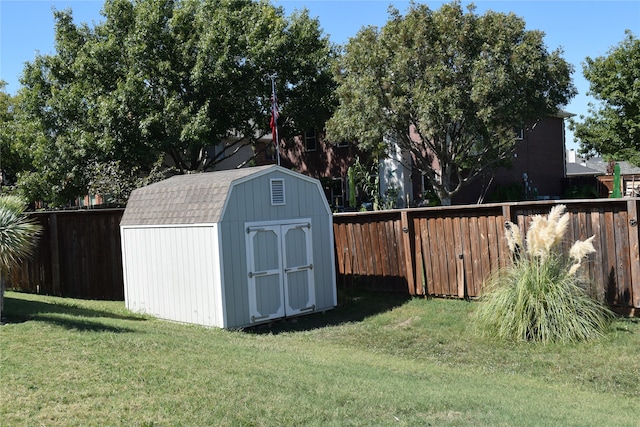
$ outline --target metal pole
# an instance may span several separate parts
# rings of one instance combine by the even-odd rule
[[[272,99],[271,110],[272,116],[274,120],[275,132],[275,140],[274,142],[276,147],[277,163],[278,167],[280,164],[280,158],[279,141],[277,119],[276,117],[277,101],[275,83],[275,79],[278,75],[274,73],[270,77],[272,85]]]

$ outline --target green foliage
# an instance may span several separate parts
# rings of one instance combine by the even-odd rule
[[[438,206],[440,205],[440,201],[435,191],[433,190],[427,190],[422,193],[421,197],[420,206],[425,207],[433,207]]]
[[[562,51],[547,52],[541,31],[526,31],[524,21],[516,15],[488,12],[481,16],[474,13],[473,5],[466,14],[458,1],[433,11],[423,4],[412,3],[405,16],[392,9],[389,20],[383,28],[365,27],[346,45],[337,74],[340,105],[327,125],[328,139],[337,141],[343,139],[359,141],[361,148],[371,150],[376,154],[383,152],[387,142],[394,141],[414,155],[418,167],[425,175],[444,204],[449,204],[452,196],[480,174],[507,164],[516,144],[513,134],[513,127],[531,126],[541,119],[552,115],[576,93],[570,79],[572,68],[561,56]],[[434,168],[434,159],[440,167]]]
[[[317,22],[304,11],[285,16],[283,10],[263,0],[139,0],[107,0],[102,11],[104,19],[93,27],[73,23],[71,10],[54,12],[56,52],[50,55],[39,55],[25,66],[20,95],[24,117],[21,124],[34,123],[40,132],[34,148],[33,168],[25,172],[22,182],[31,197],[39,196],[57,205],[86,191],[92,182],[100,181],[104,171],[119,173],[118,181],[128,182],[132,176],[150,172],[160,157],[182,173],[206,170],[269,132],[268,122],[271,90],[269,75],[276,73],[278,98],[281,111],[281,135],[286,136],[314,127],[320,128],[333,109],[333,79],[329,68],[335,52]],[[97,175],[88,174],[85,165],[98,165]]]
[[[503,340],[514,341],[522,340],[546,343],[555,342],[563,343],[590,340],[602,337],[609,325],[611,314],[605,307],[587,295],[580,278],[576,274],[584,257],[595,250],[591,243],[592,238],[574,243],[569,253],[574,262],[571,266],[568,258],[561,253],[560,244],[568,223],[568,214],[562,215],[564,205],[554,207],[547,218],[535,216],[527,234],[526,241],[522,241],[518,227],[511,223],[507,223],[507,239],[514,261],[512,265],[499,271],[490,278],[484,286],[482,302],[475,314],[475,318],[483,334]]]
[[[380,210],[382,206],[380,195],[380,181],[377,172],[377,164],[374,160],[368,167],[360,161],[359,157],[356,157],[354,164],[350,166],[350,168],[352,174],[356,189],[363,192],[366,196],[365,196],[372,204],[373,210]]]
[[[613,189],[610,196],[612,198],[618,198],[622,197],[621,184],[621,174],[620,167],[619,163],[615,163],[614,167],[613,182]]]
[[[640,166],[640,40],[627,30],[625,39],[606,54],[594,59],[587,57],[583,66],[584,77],[590,82],[590,94],[598,100],[600,104],[590,104],[589,115],[579,117],[583,122],[571,121],[571,127],[576,138],[580,143],[580,153],[585,154],[598,154],[617,160],[625,160]]]
[[[86,171],[89,194],[94,195],[98,194],[104,197],[106,203],[114,205],[124,206],[133,190],[140,187],[165,179],[169,175],[173,174],[178,172],[173,168],[167,168],[162,166],[162,158],[159,158],[148,173],[143,173],[139,167],[133,166],[128,172],[123,168],[120,161],[101,162],[103,163],[94,162],[88,165]]]
[[[357,204],[356,184],[355,181],[355,170],[354,166],[349,166],[347,173],[348,180],[349,198],[349,205],[351,208],[355,208]]]
[[[12,267],[16,266],[19,262],[31,254],[35,243],[35,238],[41,230],[40,226],[28,218],[25,213],[26,205],[21,199],[16,196],[10,195],[0,196],[0,274],[2,274]]]
[[[598,198],[599,194],[597,189],[595,185],[573,185],[568,187],[565,191],[563,197],[571,199],[579,199]]]
[[[394,185],[390,185],[384,192],[383,203],[382,209],[384,210],[393,209],[397,207],[397,201],[399,193],[399,189]]]
[[[24,212],[26,208],[25,204],[19,197],[12,195],[0,195],[0,324],[2,321],[2,315],[4,304],[5,275],[11,268],[16,266],[24,259],[31,255],[35,244],[35,239],[41,230],[41,226],[26,217]]]
[[[596,339],[601,337],[608,326],[608,319],[601,305],[587,295],[575,276],[568,274],[568,266],[561,256],[552,255],[543,263],[533,257],[526,257],[497,275],[488,283],[487,292],[477,313],[477,320],[483,327],[486,334],[505,340],[521,340],[543,342],[567,342]]]
[[[16,118],[19,117],[19,97],[15,97],[10,95],[5,92],[6,83],[0,79],[0,173],[1,175],[0,184],[2,191],[6,191],[7,186],[14,187],[18,178],[18,173],[30,167],[30,158],[31,148],[37,133],[32,125],[26,123],[22,126],[18,126]]]
[[[492,202],[519,201],[525,200],[525,194],[523,184],[518,182],[513,182],[507,185],[497,185],[487,199]]]

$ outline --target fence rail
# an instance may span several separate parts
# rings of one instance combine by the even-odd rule
[[[393,211],[335,214],[334,227],[338,281],[372,289],[393,291],[404,289],[412,295],[432,295],[458,297],[477,297],[480,293],[484,279],[492,272],[511,261],[504,234],[505,221],[515,222],[525,234],[531,217],[536,214],[547,214],[556,201],[544,201],[397,210]],[[607,199],[564,201],[571,219],[563,246],[567,249],[573,242],[595,235],[594,244],[597,251],[591,258],[583,274],[587,275],[593,287],[590,291],[621,310],[634,311],[640,308],[640,260],[638,215],[640,198],[628,199]]]
[[[546,201],[411,209],[334,215],[334,230],[338,284],[355,285],[374,290],[403,292],[411,294],[456,297],[478,297],[486,276],[511,261],[504,235],[504,224],[507,220],[517,223],[525,233],[531,217],[536,214],[546,214],[555,203]],[[11,271],[7,286],[30,292],[81,298],[123,300],[124,296],[119,223],[124,209],[36,212],[30,215],[44,226],[34,257]],[[563,201],[571,217],[565,245],[596,235],[594,245],[597,251],[592,255],[585,272],[593,284],[593,292],[600,298],[623,310],[640,312],[640,227],[638,221],[640,198]]]

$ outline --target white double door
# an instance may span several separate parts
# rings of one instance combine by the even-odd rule
[[[280,223],[251,223],[246,225],[246,238],[250,319],[252,323],[315,311],[315,293],[313,268],[311,220],[297,220],[292,222]]]

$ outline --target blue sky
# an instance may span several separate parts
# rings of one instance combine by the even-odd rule
[[[582,75],[582,63],[587,56],[594,57],[606,54],[609,49],[624,39],[624,29],[629,29],[640,38],[640,1],[635,0],[619,1],[542,1],[491,1],[475,0],[478,14],[490,9],[501,12],[512,12],[524,18],[528,29],[539,29],[546,33],[545,41],[550,51],[562,46],[565,59],[576,67],[573,78],[579,93],[565,109],[570,112],[578,115],[587,113],[587,103],[594,100],[586,95],[589,85]],[[61,9],[71,8],[76,22],[98,23],[102,18],[99,13],[103,2],[92,0],[0,0],[0,78],[8,83],[6,91],[14,95],[19,88],[19,76],[26,61],[30,61],[38,54],[54,53],[52,8]],[[333,42],[343,44],[361,28],[368,25],[383,26],[388,19],[387,8],[391,4],[404,13],[410,2],[391,0],[271,0],[277,5],[282,5],[288,15],[295,9],[307,8],[311,16],[318,18],[321,26]],[[446,2],[420,0],[435,9]],[[575,147],[569,133],[567,140],[569,148]]]

